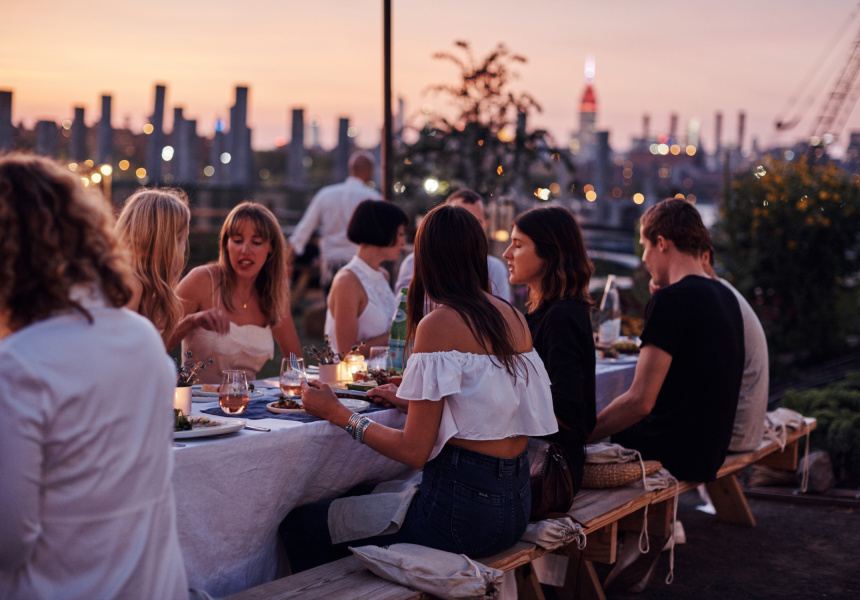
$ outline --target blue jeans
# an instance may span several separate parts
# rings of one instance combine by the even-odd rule
[[[328,508],[331,502],[320,502],[295,508],[281,524],[280,533],[294,573],[349,555],[348,546],[376,545],[385,546],[396,543],[412,543],[478,558],[495,554],[512,546],[520,539],[527,525],[531,504],[528,457],[526,452],[512,459],[497,458],[447,444],[439,454],[425,465],[421,485],[409,508],[403,524],[396,533],[332,545],[327,525]]]

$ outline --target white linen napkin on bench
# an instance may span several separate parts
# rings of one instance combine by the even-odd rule
[[[422,479],[422,471],[407,479],[386,481],[378,484],[370,494],[340,498],[333,501],[328,510],[328,528],[334,544],[352,541],[378,535],[385,535],[397,532],[404,520],[412,499],[418,490]]]
[[[350,549],[360,564],[378,576],[390,581],[445,599],[469,599],[480,600],[496,598],[503,578],[503,572],[477,562],[464,555],[451,553],[413,544],[401,543],[383,547],[369,545]]]

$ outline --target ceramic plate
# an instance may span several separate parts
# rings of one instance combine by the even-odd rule
[[[212,419],[213,422],[217,422],[219,424],[208,427],[200,427],[184,431],[175,431],[173,435],[174,439],[187,439],[192,438],[216,436],[235,432],[245,427],[246,421],[241,419],[226,421],[216,420]]]
[[[619,356],[615,358],[598,358],[597,360],[602,363],[614,364],[621,363],[630,363],[638,361],[638,354],[619,354]]]
[[[267,403],[266,407],[270,412],[278,414],[287,413],[305,413],[304,409],[300,408],[295,408],[291,409],[287,408],[279,408],[276,406],[278,402],[276,401],[274,402]]]
[[[365,410],[370,406],[370,402],[366,401],[347,398],[338,398],[347,408],[356,412],[361,412]],[[271,402],[266,405],[268,410],[273,413],[297,413],[301,414],[306,412],[301,408],[289,409],[276,407],[277,402]]]

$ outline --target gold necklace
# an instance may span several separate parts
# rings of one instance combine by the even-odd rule
[[[248,303],[250,300],[253,293],[253,287],[249,292],[248,296],[247,297],[243,303],[242,301],[242,307],[243,309],[247,309]]]

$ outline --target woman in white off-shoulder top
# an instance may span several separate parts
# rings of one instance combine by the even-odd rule
[[[311,381],[302,391],[305,410],[347,430],[354,437],[384,455],[423,471],[422,480],[397,531],[382,536],[382,531],[370,532],[362,539],[333,544],[327,521],[329,503],[318,503],[294,509],[280,529],[294,573],[345,555],[347,545],[412,543],[476,557],[492,555],[513,545],[525,531],[530,509],[529,465],[526,451],[527,437],[557,431],[547,373],[535,350],[524,317],[507,302],[489,293],[486,238],[477,220],[463,208],[443,205],[430,212],[423,220],[415,239],[415,273],[408,296],[408,341],[415,341],[397,397],[410,403],[404,430],[388,428],[346,410],[326,385]],[[424,294],[439,307],[424,315]]]

